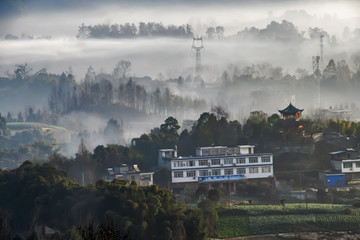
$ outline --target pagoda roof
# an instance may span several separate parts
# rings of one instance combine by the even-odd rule
[[[278,110],[281,114],[285,115],[296,114],[297,112],[301,112],[305,109],[299,109],[294,106],[290,103],[286,108],[282,110]]]

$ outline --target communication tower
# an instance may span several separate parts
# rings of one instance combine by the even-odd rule
[[[319,64],[320,60],[320,56],[313,56],[312,58],[312,62],[313,70],[315,78],[316,84],[315,90],[314,105],[314,109],[320,108],[320,68]]]
[[[322,32],[320,35],[320,65],[322,65],[318,67],[322,69],[323,67],[323,41],[324,35]]]
[[[201,69],[201,51],[204,47],[202,37],[194,37],[193,40],[192,45],[192,49],[195,50],[196,55],[195,60],[195,77],[198,77],[200,75]]]

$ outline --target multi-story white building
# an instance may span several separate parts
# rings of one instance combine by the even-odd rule
[[[171,172],[172,183],[191,183],[212,182],[228,180],[226,181],[245,179],[264,178],[273,177],[273,155],[270,153],[264,153],[254,154],[254,146],[250,145],[243,145],[235,147],[218,146],[210,147],[201,147],[196,149],[196,156],[184,157],[177,157],[177,149],[163,149],[159,150],[159,165],[166,166]]]
[[[360,173],[360,152],[353,149],[346,149],[346,150],[334,152],[330,152],[330,156],[332,167],[337,171],[345,174],[352,173]],[[358,175],[359,178],[360,174],[356,174]]]

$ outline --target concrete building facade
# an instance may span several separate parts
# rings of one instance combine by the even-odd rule
[[[360,176],[360,154],[359,151],[352,149],[348,149],[334,152],[330,152],[330,158],[333,169],[337,171],[345,174],[354,173],[359,173],[357,176]]]
[[[107,169],[107,173],[104,177],[105,180],[110,181],[114,180],[115,179],[122,179],[131,181],[135,181],[139,186],[149,186],[153,185],[153,172],[141,172],[137,165],[130,165],[122,164],[114,167],[110,168]]]
[[[177,149],[159,149],[159,165],[166,166],[171,172],[171,179],[173,184],[188,183],[198,183],[209,182],[230,181],[273,177],[273,155],[270,153],[254,153],[254,146],[250,145],[243,145],[235,147],[218,146],[210,147],[201,147],[196,149],[196,156],[182,157],[177,157]]]

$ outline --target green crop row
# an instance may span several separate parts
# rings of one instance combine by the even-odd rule
[[[280,232],[294,232],[315,231],[338,230],[355,230],[360,229],[360,216],[358,215],[346,216],[348,215],[332,215],[328,214],[324,215],[318,215],[311,214],[307,215],[290,215],[258,216],[253,216],[249,217],[249,226],[253,234],[277,233]]]
[[[244,216],[230,216],[226,217],[220,217],[218,220],[216,225],[218,237],[222,238],[226,238],[233,237],[250,235],[251,233],[249,227],[249,222],[248,217]]]
[[[316,219],[317,224],[321,227],[328,230],[345,230],[349,231],[354,230],[359,230],[360,228],[360,215],[355,214],[357,215],[350,215],[352,216],[344,215],[332,215],[326,216],[328,215],[321,216],[317,216]]]
[[[217,224],[217,232],[219,237],[223,238],[228,237],[232,237],[256,234],[278,233],[295,232],[318,231],[348,231],[360,229],[360,215],[357,214],[353,215],[325,214],[318,215],[314,214],[310,214],[308,215],[280,215],[258,216],[229,216],[219,217]]]
[[[284,214],[282,213],[289,214],[297,214],[314,213],[318,214],[335,213],[341,213],[347,208],[352,207],[348,205],[338,204],[313,204],[315,203],[308,204],[307,209],[305,203],[294,203],[292,204],[285,204],[285,206],[279,205],[236,205],[229,208],[221,208],[218,210],[238,210],[243,212],[249,215],[256,216],[261,215]]]
[[[249,217],[249,225],[252,233],[255,234],[273,233],[286,232],[293,232],[301,230],[299,229],[295,229],[303,225],[307,225],[310,226],[316,224],[316,215],[283,215],[285,216],[277,215],[273,216],[255,216]]]

